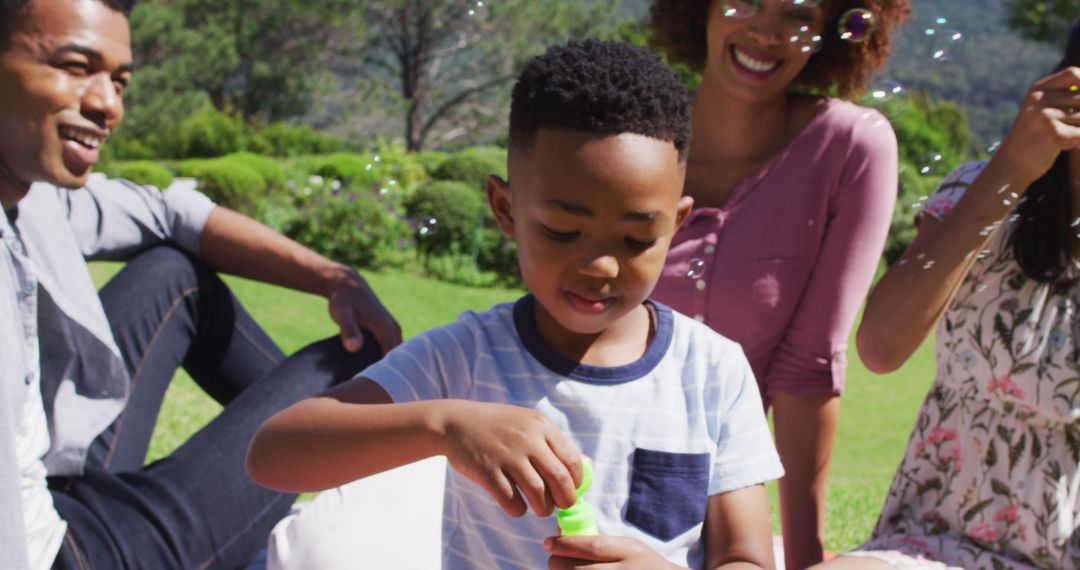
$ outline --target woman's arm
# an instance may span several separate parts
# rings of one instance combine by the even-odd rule
[[[925,216],[918,235],[897,263],[883,277],[870,296],[857,336],[858,351],[867,367],[876,373],[887,373],[899,367],[923,341],[942,314],[982,248],[1031,183],[1047,172],[1060,152],[1075,148],[1080,142],[1080,117],[1069,109],[1080,108],[1080,90],[1071,89],[1080,84],[1080,69],[1068,68],[1032,84],[1021,110],[1002,146],[945,219],[940,222]]]

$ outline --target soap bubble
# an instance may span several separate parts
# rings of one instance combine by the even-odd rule
[[[887,79],[882,79],[875,83],[868,92],[868,96],[870,100],[871,104],[881,104],[906,95],[906,88],[900,83],[896,81]]]
[[[815,53],[820,50],[822,41],[821,35],[813,31],[810,26],[804,25],[793,31],[789,37],[789,41],[798,48],[803,53]]]
[[[864,8],[853,8],[844,13],[839,20],[838,29],[840,39],[853,43],[862,43],[869,39],[876,27],[876,20],[872,12]]]
[[[993,154],[999,149],[1001,145],[1001,141],[995,141],[989,145],[986,150],[988,154]]]
[[[467,11],[468,16],[476,18],[483,17],[485,14],[485,4],[483,0],[478,0],[475,2],[470,2],[470,5]]]
[[[430,216],[425,216],[419,220],[418,233],[421,238],[429,237],[437,232],[438,224],[437,218]]]
[[[705,273],[706,263],[701,259],[695,258],[690,260],[687,272],[687,277],[694,280],[701,279]]]
[[[785,2],[796,6],[808,8],[812,8],[820,5],[821,0],[784,0]]]
[[[940,153],[935,152],[931,152],[923,158],[920,164],[919,173],[925,176],[928,175],[932,175],[936,173],[941,164],[943,157]]]
[[[756,15],[760,12],[762,5],[762,0],[723,0],[720,7],[724,16],[729,18],[738,19],[747,19]]]
[[[963,33],[957,30],[938,30],[933,34],[934,38],[931,49],[931,57],[934,61],[939,62],[949,61],[953,49],[962,41],[964,37]]]

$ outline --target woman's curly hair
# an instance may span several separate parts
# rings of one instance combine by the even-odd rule
[[[813,55],[793,85],[801,88],[829,94],[834,88],[841,97],[852,98],[860,95],[873,75],[884,65],[890,53],[894,28],[908,17],[911,11],[909,0],[823,0],[825,16],[821,49]],[[671,61],[688,65],[698,70],[704,69],[707,57],[707,26],[710,7],[721,0],[652,0],[649,20],[650,44],[667,55]],[[874,15],[876,26],[869,39],[861,43],[851,43],[840,39],[838,31],[839,20],[846,12],[855,8],[865,8]]]

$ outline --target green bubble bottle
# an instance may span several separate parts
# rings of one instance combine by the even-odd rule
[[[590,536],[599,534],[595,520],[594,508],[582,498],[589,489],[593,481],[593,471],[589,459],[583,459],[583,475],[581,484],[576,490],[577,499],[574,505],[567,509],[557,509],[556,514],[559,528],[562,536]]]

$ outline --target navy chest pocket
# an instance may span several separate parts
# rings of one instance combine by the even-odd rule
[[[671,540],[704,521],[708,497],[708,486],[710,469],[709,453],[694,454],[654,451],[639,448],[635,450],[632,462],[632,474],[626,520],[642,530],[664,541]]]

